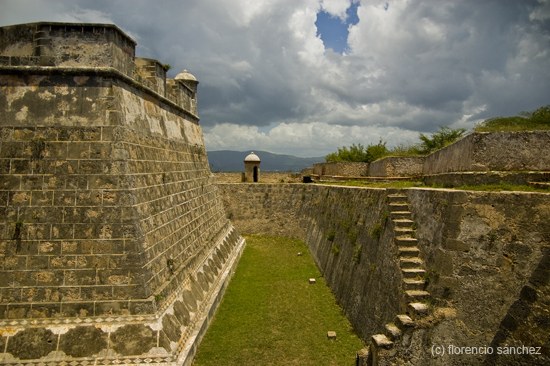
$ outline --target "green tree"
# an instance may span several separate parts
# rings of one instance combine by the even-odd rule
[[[528,112],[528,115],[532,123],[538,125],[549,125],[550,127],[550,103],[549,105],[541,107],[533,112]]]
[[[429,154],[446,146],[454,142],[463,137],[467,130],[462,128],[460,129],[454,129],[447,126],[440,126],[438,131],[430,136],[428,136],[422,133],[419,134],[419,138],[421,141],[419,148],[419,151],[423,154]]]
[[[379,143],[375,145],[371,144],[366,148],[367,160],[365,161],[370,162],[375,161],[384,157],[388,155],[390,153],[389,152],[386,146],[386,142],[385,141],[384,143],[382,139],[380,139]]]
[[[326,162],[348,161],[351,162],[365,162],[367,158],[367,152],[362,144],[357,145],[353,144],[349,149],[345,146],[337,149],[338,151],[334,153],[328,154],[325,158]]]
[[[538,108],[537,110],[530,112],[520,112],[518,116],[508,117],[498,117],[487,119],[476,126],[475,130],[479,132],[508,131],[540,130],[546,130],[550,129],[550,105],[549,105]]]
[[[329,154],[325,157],[326,162],[346,161],[351,162],[371,162],[388,155],[389,152],[386,146],[386,142],[381,139],[378,144],[369,144],[366,148],[361,144],[357,145],[353,144],[349,148],[345,147],[339,148],[337,152]]]

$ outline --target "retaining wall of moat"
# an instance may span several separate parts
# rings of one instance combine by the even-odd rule
[[[415,361],[423,363],[452,364],[456,361],[479,364],[486,361],[512,365],[518,362],[548,362],[550,331],[550,231],[550,194],[517,192],[483,192],[414,188],[399,190],[300,184],[220,184],[221,195],[227,212],[235,226],[243,233],[280,235],[304,239],[322,273],[359,335],[368,342],[372,334],[384,332],[385,324],[393,322],[395,316],[405,312],[406,297],[399,260],[388,196],[398,194],[407,196],[425,272],[426,289],[431,295],[425,300],[433,311],[438,308],[451,309],[456,316],[423,330],[421,336],[407,338],[409,353],[415,355]],[[520,345],[541,347],[542,355],[493,357],[464,355],[435,360],[429,355],[432,344],[463,346],[489,346]]]

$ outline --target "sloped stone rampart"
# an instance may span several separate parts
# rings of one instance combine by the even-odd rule
[[[427,288],[431,295],[428,301],[432,308],[453,308],[457,315],[433,325],[423,324],[419,332],[403,344],[387,363],[406,362],[425,364],[432,362],[443,365],[466,364],[545,364],[549,362],[550,350],[547,343],[550,333],[549,323],[550,283],[550,229],[547,224],[550,219],[550,194],[517,192],[479,192],[438,189],[406,188],[421,256],[425,264]],[[377,241],[371,236],[372,228],[384,216],[386,196],[391,192],[384,189],[307,185],[273,185],[221,184],[220,188],[226,209],[236,227],[247,233],[264,233],[303,238],[308,245],[320,269],[359,335],[366,341],[401,311],[395,304],[402,298],[401,277],[392,237],[388,237],[390,227],[386,226]],[[430,350],[433,345],[468,347],[492,346],[496,353],[497,347],[514,346],[540,347],[541,355],[463,355],[432,358]],[[353,249],[356,245],[361,245],[360,260]],[[245,206],[251,213],[242,212]]]
[[[111,36],[119,40],[130,39],[114,26],[64,25],[39,23],[1,30],[2,36],[16,28],[31,35],[23,44],[2,39],[0,65],[0,282],[0,364],[34,365],[71,363],[75,365],[124,363],[129,365],[146,363],[188,365],[232,275],[245,243],[226,216],[215,180],[210,171],[198,118],[180,99],[171,100],[133,79],[134,43],[121,48],[121,59],[130,64],[118,65],[116,47],[93,44]],[[101,66],[96,69],[77,56],[68,67],[59,51],[81,39],[87,51],[101,50]],[[52,61],[48,69],[32,63]],[[44,43],[47,50],[32,50]],[[16,56],[15,51],[31,54]]]
[[[501,132],[481,133],[475,132],[448,146],[425,157],[423,174],[427,175],[450,172],[489,171],[550,171],[550,134],[546,131],[521,131],[519,132]]]

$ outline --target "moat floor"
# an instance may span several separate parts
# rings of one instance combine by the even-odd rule
[[[237,365],[242,366],[255,365],[354,365],[356,351],[364,347],[352,328],[318,270],[304,242],[286,238],[270,236],[247,236],[247,244],[235,274],[228,288],[222,303],[200,346],[194,365],[198,366],[217,365]],[[336,331],[337,340],[328,340],[327,331]],[[309,284],[309,278],[316,278],[316,284]]]

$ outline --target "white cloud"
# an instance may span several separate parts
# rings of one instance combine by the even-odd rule
[[[349,126],[331,125],[321,122],[293,124],[282,123],[271,130],[268,134],[259,132],[257,126],[245,126],[233,124],[220,124],[204,131],[205,143],[208,151],[223,150],[262,150],[305,157],[323,156],[335,151],[339,147],[353,143],[367,145],[371,143],[377,143],[382,138],[391,137],[393,142],[392,146],[401,143],[408,144],[417,140],[418,133],[393,127],[379,126]]]

